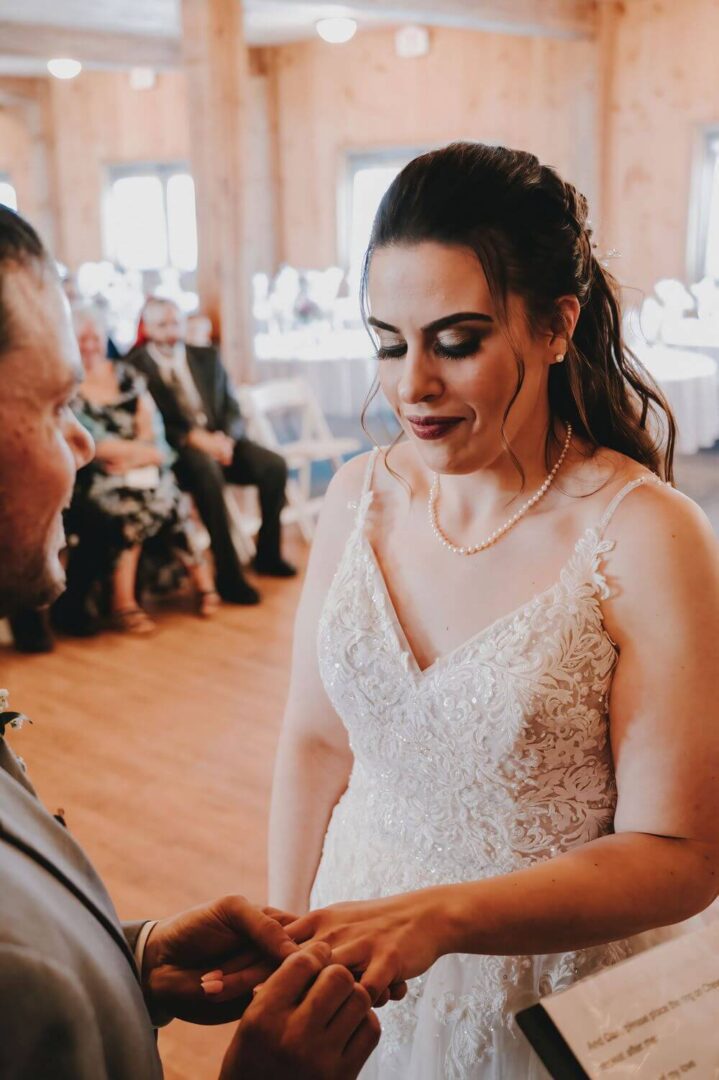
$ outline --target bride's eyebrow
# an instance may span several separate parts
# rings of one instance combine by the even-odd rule
[[[487,323],[493,323],[492,317],[487,314],[474,312],[464,312],[446,316],[428,324],[421,329],[425,333],[437,332],[459,323],[470,322],[475,321]]]
[[[437,332],[459,323],[477,321],[491,324],[494,320],[488,314],[476,312],[461,312],[445,316],[426,325],[421,328],[423,333]],[[402,334],[398,328],[370,316],[368,323],[373,327],[397,334]]]

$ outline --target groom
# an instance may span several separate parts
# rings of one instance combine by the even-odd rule
[[[61,820],[46,812],[4,736],[21,718],[8,710],[6,694],[0,691],[0,1076],[24,1080],[159,1080],[162,1074],[154,1026],[176,1017],[199,1023],[222,1023],[243,1016],[223,1063],[222,1080],[244,1077],[289,1080],[352,1080],[376,1044],[380,1030],[368,997],[346,969],[333,965],[327,945],[299,949],[284,933],[281,912],[274,918],[235,895],[161,921],[122,925],[96,872]],[[63,588],[64,575],[59,556],[64,543],[61,514],[71,498],[76,470],[91,459],[94,446],[69,409],[82,370],[65,300],[52,263],[34,230],[14,212],[0,206],[0,615],[52,601]],[[221,981],[211,972],[233,958],[240,998],[220,1005]]]

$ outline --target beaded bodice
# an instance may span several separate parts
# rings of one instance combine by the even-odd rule
[[[403,892],[435,884],[471,880],[512,872],[611,832],[616,794],[608,732],[608,698],[617,652],[604,628],[599,601],[610,593],[601,568],[603,556],[614,547],[603,532],[619,500],[642,479],[624,487],[597,526],[585,530],[555,584],[482,630],[422,672],[402,630],[377,561],[365,533],[365,519],[373,494],[367,485],[357,506],[357,518],[321,613],[318,638],[319,666],[326,692],[347,730],[355,762],[347,790],[333,812],[313,893],[312,905]],[[510,997],[506,985],[498,1002],[495,983],[522,983],[522,958],[472,957],[481,1000],[464,1018],[472,1030],[472,1061],[476,1058],[481,1006],[492,986],[496,1008],[504,1014]],[[534,974],[547,990],[574,978],[579,971],[624,953],[616,948],[570,955]],[[410,1037],[423,987],[420,979],[406,1001],[390,1010],[389,1043]],[[445,1075],[470,1076],[459,1065],[455,1072],[445,1063]],[[443,1013],[446,995],[434,1004]]]

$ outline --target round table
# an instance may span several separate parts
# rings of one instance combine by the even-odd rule
[[[677,451],[683,454],[694,454],[701,448],[712,447],[719,438],[719,379],[717,362],[708,355],[664,345],[646,346],[638,351],[639,358],[662,390],[672,408],[677,424]]]
[[[377,371],[377,364],[368,335],[365,330],[319,330],[314,332],[310,327],[281,334],[262,333],[255,336],[256,375],[261,380],[302,376],[309,383],[325,415],[358,419],[364,403]]]

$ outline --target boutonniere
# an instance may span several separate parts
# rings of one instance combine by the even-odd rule
[[[7,727],[20,730],[25,722],[31,723],[28,717],[22,713],[8,710],[9,700],[9,693],[7,689],[0,689],[0,737],[4,736]]]

